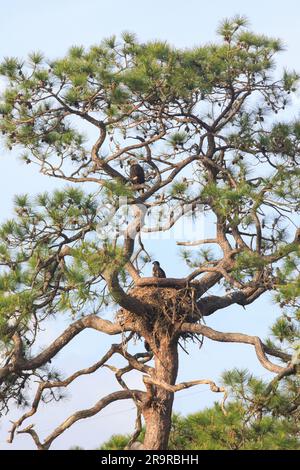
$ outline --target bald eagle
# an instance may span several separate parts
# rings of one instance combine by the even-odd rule
[[[160,263],[158,261],[154,261],[153,264],[153,269],[152,271],[153,277],[162,278],[166,278],[166,275],[163,269],[160,267]]]
[[[145,182],[145,175],[144,170],[140,164],[134,162],[136,161],[133,160],[131,160],[128,162],[130,166],[130,179],[132,183],[132,184],[137,185],[144,184]]]

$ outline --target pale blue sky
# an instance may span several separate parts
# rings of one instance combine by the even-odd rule
[[[244,2],[236,0],[214,0],[208,1],[184,0],[154,0],[147,2],[132,0],[122,1],[82,0],[1,0],[0,58],[11,55],[21,57],[34,50],[41,50],[50,58],[60,56],[73,44],[91,45],[98,42],[104,37],[127,30],[135,32],[141,40],[164,39],[177,46],[188,47],[215,39],[215,32],[218,22],[225,17],[241,14],[247,15],[255,32],[282,38],[288,50],[279,57],[279,64],[300,70],[299,42],[300,4],[299,0],[272,0]],[[269,375],[259,365],[251,348],[245,346],[213,344],[206,341],[201,352],[194,346],[190,348],[190,356],[182,354],[179,380],[213,377],[216,381],[223,370],[234,366],[248,367],[262,376]],[[52,449],[67,448],[74,444],[79,444],[86,448],[93,448],[114,432],[126,432],[132,430],[134,419],[132,402],[125,402],[106,409],[101,415],[77,424],[56,442]],[[59,185],[34,171],[31,166],[21,165],[16,159],[14,154],[8,154],[0,144],[0,221],[10,215],[12,198],[15,193],[36,192]],[[115,387],[112,377],[107,371],[100,371],[94,379],[80,381],[73,389],[68,401],[45,409],[41,416],[32,420],[39,425],[43,435],[47,434],[53,427],[75,410],[92,405],[103,394]],[[239,307],[233,307],[208,320],[208,325],[224,331],[240,331],[265,336],[277,313],[276,309],[269,299],[264,299],[244,310]],[[93,332],[79,337],[59,356],[58,363],[61,370],[73,371],[75,367],[84,367],[96,360],[108,344],[107,339]],[[195,411],[218,398],[205,388],[199,388],[180,393],[175,403],[175,409],[184,413]],[[18,437],[12,447],[5,443],[6,433],[10,423],[5,419],[0,427],[0,449],[32,449],[31,439],[26,436]],[[61,321],[53,321],[44,333],[41,344],[46,344],[49,339],[55,338],[64,326]],[[162,240],[155,254],[163,263],[168,270],[168,259],[175,251],[168,252],[170,244]],[[173,275],[179,275],[181,270],[180,263],[176,264]],[[296,108],[291,114],[299,115]],[[137,383],[134,375],[130,382]]]

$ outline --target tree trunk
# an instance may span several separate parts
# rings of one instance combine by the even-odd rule
[[[148,450],[154,450],[167,449],[171,426],[171,422],[174,394],[167,391],[160,387],[153,386],[153,397],[150,403],[144,408],[143,413],[146,429],[143,447]],[[165,337],[160,341],[159,353],[159,357],[155,356],[155,379],[161,381],[168,383],[166,384],[174,385],[176,381],[178,370],[178,354],[176,341],[171,343]]]

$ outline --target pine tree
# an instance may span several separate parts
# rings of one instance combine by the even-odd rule
[[[297,86],[298,74],[286,71],[279,78],[273,71],[276,54],[283,49],[281,41],[252,33],[241,16],[222,22],[218,30],[219,42],[181,51],[160,40],[140,44],[133,34],[124,33],[121,39],[111,37],[88,49],[74,45],[63,58],[49,61],[40,53],[31,53],[26,60],[5,57],[0,67],[6,86],[0,101],[0,130],[8,149],[17,148],[26,165],[38,166],[42,174],[67,182],[66,189],[37,195],[18,195],[15,200],[15,217],[2,225],[0,232],[0,328],[2,356],[0,374],[2,412],[7,411],[13,402],[30,407],[11,427],[10,442],[18,431],[30,434],[39,449],[49,449],[53,441],[78,420],[91,417],[116,400],[133,399],[137,409],[136,429],[132,442],[139,436],[142,417],[145,424],[144,449],[162,449],[168,446],[174,393],[184,388],[207,383],[213,392],[225,393],[225,387],[216,385],[210,378],[176,384],[178,369],[178,346],[184,341],[207,338],[215,341],[245,343],[253,346],[261,364],[276,375],[267,392],[271,396],[273,386],[298,374],[298,356],[250,335],[215,331],[207,325],[209,316],[235,304],[243,308],[270,290],[282,298],[281,302],[296,304],[299,291],[299,229],[295,230],[299,208],[299,164],[300,122],[280,120],[280,114],[290,103]],[[216,226],[212,238],[192,242],[187,240],[178,243],[185,248],[182,254],[190,270],[189,276],[178,279],[141,278],[142,267],[150,260],[142,240],[145,233],[171,229],[183,216],[197,217],[202,209]],[[91,408],[74,413],[42,441],[32,425],[23,427],[23,422],[38,412],[40,401],[61,400],[62,390],[79,377],[94,372],[104,365],[111,367],[121,388],[102,398]],[[65,378],[48,365],[71,340],[87,328],[122,337],[95,364]],[[32,352],[44,322],[62,314],[70,319],[69,327],[39,354]],[[298,309],[292,322],[283,317],[273,328],[280,342],[298,335],[295,325],[299,319]],[[137,188],[130,179],[127,164],[130,158],[142,164],[146,177],[145,184]],[[132,370],[142,373],[145,389],[129,389],[123,376]],[[118,353],[128,365],[119,369],[105,363]],[[147,348],[136,354],[129,353],[131,342],[142,339]],[[147,226],[145,220],[153,208],[159,212],[158,225]],[[124,210],[122,222],[111,228],[111,215]],[[39,384],[33,401],[29,400],[30,386],[36,379]],[[117,307],[110,320],[102,318],[107,306]]]
[[[231,401],[227,407],[225,416],[219,404],[215,403],[213,407],[183,417],[175,414],[172,418],[172,424],[169,442],[169,449],[176,450],[299,450],[300,446],[299,435],[299,424],[285,417],[272,416],[266,413],[262,418],[253,417],[250,407],[243,406],[240,401]],[[131,436],[116,434],[100,446],[100,450],[123,450],[128,444]],[[142,440],[145,430],[143,429],[140,440]]]

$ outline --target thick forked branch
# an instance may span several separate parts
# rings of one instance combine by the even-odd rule
[[[82,419],[86,419],[95,415],[110,404],[116,401],[127,399],[131,399],[142,400],[144,396],[144,392],[137,390],[123,390],[114,392],[104,397],[98,401],[95,405],[90,408],[82,410],[76,412],[70,416],[62,423],[41,443],[38,437],[36,432],[32,429],[32,425],[22,430],[18,431],[18,434],[23,433],[27,433],[31,435],[39,449],[45,450],[49,449],[53,441],[63,433],[76,422]]]
[[[100,169],[104,171],[108,175],[113,178],[115,178],[125,183],[127,182],[127,179],[119,172],[106,163],[103,159],[99,157],[99,151],[105,140],[106,136],[106,128],[104,124],[102,123],[101,127],[101,131],[99,136],[96,142],[92,148],[91,155],[96,169]]]
[[[104,367],[106,367],[115,373],[115,377],[120,385],[124,390],[128,390],[128,387],[123,378],[122,379],[123,375],[133,370],[137,370],[145,374],[153,374],[154,370],[153,368],[146,365],[146,361],[147,362],[152,359],[153,355],[152,353],[138,353],[133,356],[129,354],[125,348],[119,348],[117,352],[121,354],[125,358],[126,358],[129,364],[128,366],[122,368],[118,368],[112,365],[104,364]],[[132,444],[134,443],[141,432],[142,428],[142,423],[141,419],[142,413],[141,403],[137,399],[133,398],[137,411],[137,416],[135,424],[135,430],[128,443],[125,449],[130,449]]]
[[[230,293],[224,296],[219,296],[211,295],[200,299],[197,304],[203,316],[208,316],[219,310],[227,307],[231,305],[236,304],[243,306],[249,305],[266,291],[266,288],[263,287],[259,288],[249,287],[244,289]]]
[[[131,295],[127,294],[121,286],[118,279],[118,270],[111,271],[111,270],[104,274],[107,284],[110,293],[114,299],[121,307],[134,313],[139,316],[140,316],[150,311],[151,306],[137,298]]]
[[[296,371],[296,367],[293,363],[292,365],[290,365],[286,368],[281,371],[270,383],[267,388],[265,392],[266,396],[273,390],[276,389],[277,386],[282,379],[289,376],[294,374],[298,371]]]
[[[113,344],[107,352],[101,359],[91,366],[77,371],[65,379],[61,380],[41,382],[39,385],[30,410],[22,415],[18,420],[14,422],[11,429],[9,438],[7,442],[12,444],[16,429],[20,427],[26,419],[32,416],[37,412],[44,390],[56,388],[66,387],[75,380],[79,377],[93,373],[103,366],[110,357],[117,352],[120,352],[124,346],[122,342],[121,344]]]
[[[213,392],[224,392],[225,394],[225,389],[222,387],[217,386],[212,380],[208,379],[201,379],[187,382],[183,382],[175,385],[171,385],[164,382],[148,376],[144,376],[143,379],[145,383],[149,383],[163,388],[168,391],[172,392],[176,392],[198,385],[208,384]]]
[[[39,450],[47,450],[48,448],[43,445],[45,444],[42,444],[37,433],[34,429],[34,425],[32,424],[22,430],[18,431],[18,434],[29,434],[32,438],[38,449]]]
[[[223,277],[229,278],[231,279],[230,275],[227,273],[227,269],[232,267],[233,263],[232,258],[236,252],[236,250],[232,250],[222,259],[218,262],[216,262],[216,266],[212,267],[204,265],[193,272],[185,278],[157,278],[153,277],[136,279],[136,285],[140,287],[149,286],[182,288],[190,286],[194,287],[200,296],[204,293]],[[199,274],[204,274],[202,278],[194,280]]]
[[[93,373],[101,367],[107,367],[114,371],[117,379],[122,388],[126,390],[130,390],[122,379],[123,375],[135,369],[147,374],[151,373],[152,368],[144,364],[151,359],[152,355],[148,353],[139,353],[133,356],[128,353],[125,348],[126,344],[132,339],[133,333],[131,333],[121,344],[113,344],[107,352],[101,359],[91,366],[77,371],[64,380],[48,381],[40,383],[38,388],[30,410],[22,415],[17,421],[13,422],[8,442],[12,443],[16,431],[23,423],[26,419],[32,416],[37,412],[44,390],[56,388],[66,387],[79,377]],[[128,360],[129,364],[128,366],[122,369],[118,369],[105,363],[116,353],[118,353]],[[133,399],[137,407],[138,412],[138,416],[140,416],[140,409],[139,402],[134,396]],[[30,431],[30,433],[38,446],[37,433]],[[31,430],[33,426],[30,426],[25,429]]]
[[[18,373],[20,371],[36,369],[49,361],[78,334],[86,328],[91,328],[104,333],[111,335],[119,334],[125,331],[130,331],[130,326],[123,327],[117,323],[113,323],[107,320],[103,320],[95,315],[89,315],[73,323],[51,344],[38,355],[30,359],[23,358],[19,353],[14,357],[14,361],[0,369],[0,383],[10,374],[14,372]]]
[[[291,356],[268,347],[264,344],[262,342],[259,337],[238,333],[225,333],[217,331],[204,325],[184,323],[181,327],[181,331],[184,332],[195,333],[200,334],[214,341],[223,342],[240,343],[253,345],[258,359],[263,366],[263,367],[272,372],[279,373],[285,370],[285,368],[277,365],[268,360],[266,354],[272,355],[281,359],[287,362],[291,360]]]
[[[135,428],[134,432],[131,437],[124,450],[128,450],[132,448],[131,447],[136,441],[142,431],[142,424],[141,413],[139,409],[137,409],[137,415],[135,423]]]
[[[224,397],[222,403],[222,409],[225,414],[224,404],[228,396],[225,388],[217,386],[212,380],[208,379],[201,379],[187,382],[183,382],[175,385],[171,385],[164,382],[148,376],[143,376],[143,380],[145,384],[151,384],[162,388],[172,393],[176,393],[177,392],[194,386],[206,384],[209,385],[212,392],[220,393],[220,392],[224,393]]]
[[[109,292],[115,301],[122,307],[134,313],[139,316],[146,314],[151,310],[151,306],[145,302],[143,302],[139,299],[130,295],[126,292],[124,290],[120,284],[118,277],[119,276],[120,266],[115,265],[104,270],[103,276],[106,281]],[[125,262],[124,267],[129,270],[134,279],[138,279],[137,276],[138,274],[130,261],[132,255],[134,251],[135,238],[136,234],[140,232],[142,222],[145,215],[143,209],[136,206],[135,209],[135,218],[133,222],[128,225],[126,232],[124,235],[123,256]]]
[[[154,286],[157,287],[164,287],[183,288],[188,286],[189,284],[188,280],[185,278],[163,278],[149,277],[145,277],[137,280],[135,284],[138,287]]]
[[[137,269],[136,269],[132,263],[133,262],[128,261],[125,266],[126,270],[132,278],[134,282],[138,282],[141,278],[139,273]]]

